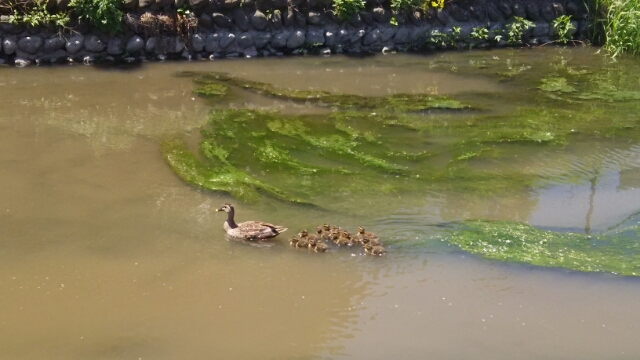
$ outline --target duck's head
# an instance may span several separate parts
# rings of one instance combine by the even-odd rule
[[[329,225],[325,223],[326,224],[324,224],[320,227],[322,227],[322,230],[326,231],[330,231],[331,229],[330,225]]]
[[[368,243],[364,245],[364,249],[367,251],[371,251],[373,249],[373,245],[372,245],[369,243]]]
[[[365,229],[362,227],[358,227],[357,231],[358,231],[359,234],[363,234],[365,233]]]
[[[317,228],[316,226],[316,233],[318,234],[322,234],[323,232],[323,231],[322,227],[318,226]]]
[[[302,229],[298,235],[300,237],[307,237],[308,235],[308,231],[305,229],[303,229],[303,231]]]
[[[216,210],[217,212],[222,211],[229,213],[234,211],[233,205],[229,204],[230,203],[225,203],[224,205],[217,209]]]

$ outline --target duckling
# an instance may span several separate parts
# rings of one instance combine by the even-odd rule
[[[339,246],[352,246],[352,243],[349,237],[345,236],[345,234],[340,234],[337,239],[334,240],[334,243]]]
[[[319,227],[316,227],[316,235],[319,241],[326,240],[328,239],[328,233],[326,234],[327,236],[325,236],[325,234],[324,230],[321,226],[317,226]]]
[[[296,244],[296,247],[299,248],[308,248],[309,243],[307,239],[303,238],[300,238]]]
[[[307,230],[305,229],[304,229],[297,235],[301,238],[303,238],[307,240],[308,241],[312,239],[317,240],[318,240],[318,236],[315,234],[309,234]]]
[[[357,232],[357,236],[361,239],[366,237],[370,239],[374,239],[379,240],[379,237],[375,234],[370,232],[366,232],[364,228],[362,227],[358,227]]]
[[[312,250],[316,252],[325,252],[328,248],[328,247],[325,243],[321,242],[317,242],[319,241],[315,239],[311,239],[310,241],[309,239],[309,244],[308,246],[309,250]]]
[[[235,211],[233,205],[226,203],[221,207],[215,211],[223,211],[227,213],[227,219],[224,223],[223,227],[228,235],[247,240],[260,240],[272,238],[287,230],[287,228],[269,223],[256,221],[248,221],[237,224],[235,223],[234,218]]]
[[[295,247],[296,247],[298,242],[299,242],[299,239],[295,237],[293,237],[289,240],[290,246]]]
[[[364,246],[367,244],[371,244],[373,246],[382,246],[382,244],[378,239],[374,238],[362,237],[359,242]]]
[[[387,251],[381,246],[373,246],[372,244],[368,243],[364,246],[365,252],[366,253],[373,255],[380,256],[384,255]]]

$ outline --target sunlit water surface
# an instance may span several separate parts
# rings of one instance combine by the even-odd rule
[[[208,103],[192,94],[192,79],[173,76],[182,71],[223,71],[248,79],[301,90],[322,90],[371,96],[424,92],[456,96],[478,91],[506,98],[514,85],[472,70],[478,61],[504,60],[506,70],[513,69],[511,58],[533,68],[557,63],[559,57],[583,64],[603,61],[591,50],[539,49],[535,51],[499,51],[425,56],[392,55],[360,59],[319,57],[160,64],[148,64],[126,71],[79,66],[50,68],[0,69],[0,91],[4,103],[0,112],[0,318],[0,359],[291,359],[296,358],[411,359],[631,359],[640,356],[637,332],[640,321],[640,283],[637,279],[496,262],[469,255],[439,241],[439,223],[468,219],[522,220],[541,227],[589,232],[606,229],[633,217],[640,207],[640,144],[626,139],[585,140],[564,148],[539,148],[541,155],[523,164],[515,158],[509,166],[543,172],[575,166],[577,172],[600,172],[572,183],[558,182],[516,193],[471,198],[466,192],[425,190],[421,197],[395,201],[385,209],[386,194],[378,199],[348,199],[354,208],[376,206],[375,217],[313,210],[270,200],[236,206],[237,220],[263,220],[291,227],[290,233],[328,221],[352,228],[361,225],[384,236],[389,253],[382,258],[363,256],[357,248],[318,254],[289,248],[286,235],[259,247],[225,239],[222,227],[224,216],[213,210],[233,198],[188,186],[174,174],[161,155],[160,141],[177,136],[197,139],[198,129],[207,122]],[[248,94],[231,107],[278,108],[291,114],[318,111],[311,106],[288,104]],[[504,101],[505,111],[518,103]]]

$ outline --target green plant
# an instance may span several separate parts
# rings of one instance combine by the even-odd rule
[[[420,7],[421,3],[420,0],[391,0],[390,6],[391,8],[394,12],[405,13],[412,11],[417,8]]]
[[[365,7],[365,0],[333,0],[333,10],[336,15],[342,20],[346,20],[347,19],[361,10]]]
[[[605,41],[604,48],[614,57],[622,53],[640,54],[640,0],[599,0],[606,11],[604,22],[604,29]]]
[[[510,44],[518,44],[522,42],[522,37],[525,31],[536,26],[533,22],[517,16],[514,16],[514,20],[508,25],[507,40]]]
[[[454,26],[452,29],[452,36],[455,40],[456,39],[460,37],[461,30],[461,27]]]
[[[476,27],[475,29],[474,27],[470,35],[471,37],[472,38],[480,40],[487,40],[488,38],[488,31],[486,28],[482,27]]]
[[[17,24],[21,23],[36,26],[51,24],[63,28],[66,26],[70,19],[68,12],[63,12],[52,14],[46,9],[46,2],[18,1],[14,3],[9,3],[6,7],[10,10],[9,21],[12,23]]]
[[[564,44],[571,40],[572,36],[572,30],[576,30],[574,26],[571,22],[571,16],[567,15],[563,15],[553,20],[552,25],[555,30],[557,38],[557,41]]]
[[[124,0],[71,0],[69,5],[77,11],[79,19],[83,19],[87,20],[93,25],[100,30],[111,34],[115,34],[121,30],[121,21],[124,13],[120,10]]]

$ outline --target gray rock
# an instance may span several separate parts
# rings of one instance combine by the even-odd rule
[[[437,11],[436,17],[439,22],[443,25],[447,25],[450,21],[450,17],[448,13],[444,10],[440,9]]]
[[[245,57],[250,58],[257,57],[259,53],[255,47],[251,46],[243,51]]]
[[[339,45],[343,45],[348,43],[351,36],[351,32],[346,29],[339,29],[337,33],[336,44]]]
[[[581,14],[581,10],[579,5],[572,1],[568,1],[566,4],[564,9],[568,15],[570,15],[575,18]]]
[[[288,1],[286,0],[273,0],[273,7],[277,9],[283,9],[287,8],[288,4]]]
[[[534,24],[536,25],[535,26],[532,31],[532,35],[535,37],[544,37],[549,35],[550,29],[549,23],[545,22],[538,22]]]
[[[191,36],[191,45],[192,49],[196,52],[200,52],[204,50],[205,46],[205,39],[203,34],[197,33]]]
[[[240,6],[242,2],[242,0],[224,0],[223,3],[223,8],[226,9],[231,9],[236,8]]]
[[[353,32],[350,37],[349,40],[350,43],[357,43],[365,36],[366,32],[364,29],[360,29],[358,30]]]
[[[64,38],[60,37],[54,37],[56,38],[52,38],[45,40],[43,47],[43,49],[44,53],[48,54],[52,53],[57,50],[61,49],[65,46],[66,42]]]
[[[325,43],[325,38],[322,30],[316,29],[309,29],[306,34],[306,42],[314,46],[324,45]]]
[[[329,30],[324,33],[325,42],[324,44],[331,47],[335,45],[336,43],[336,38],[335,33]]]
[[[563,6],[560,3],[554,2],[552,5],[555,15],[556,16],[553,18],[558,17],[566,14]]]
[[[214,24],[213,18],[208,14],[207,13],[203,13],[198,17],[198,21],[197,24],[199,28],[208,29],[212,29]]]
[[[373,29],[373,30],[369,32],[364,36],[363,41],[363,45],[368,46],[380,41],[381,35],[381,33],[379,29]]]
[[[124,5],[124,8],[129,10],[134,9],[137,5],[138,7],[138,0],[124,0],[123,7]]]
[[[271,28],[274,30],[281,30],[283,27],[282,16],[280,10],[275,10],[272,15],[270,21]]]
[[[243,31],[249,31],[250,29],[250,23],[248,18],[244,12],[239,8],[235,8],[232,12],[232,18],[234,23]]]
[[[177,9],[181,7],[185,4],[186,0],[174,0],[174,7]]]
[[[154,0],[138,0],[138,4],[140,8],[145,8],[153,5],[157,2]]]
[[[2,43],[2,47],[6,55],[9,55],[14,54],[17,48],[17,44],[15,40],[11,38],[5,38]]]
[[[103,51],[106,47],[106,45],[102,42],[98,36],[94,35],[89,35],[84,41],[84,47],[87,51],[92,52],[99,52]]]
[[[186,44],[185,43],[179,36],[174,37],[170,38],[171,40],[170,47],[168,48],[168,52],[171,53],[175,54],[183,52],[185,49]]]
[[[287,40],[290,34],[291,33],[287,31],[283,31],[281,32],[276,34],[273,38],[271,42],[271,46],[276,49],[286,47],[287,43]]]
[[[512,16],[513,12],[511,7],[507,0],[500,0],[499,5],[498,3],[498,8],[505,18],[508,18]]]
[[[461,22],[465,22],[469,20],[469,16],[466,11],[463,10],[463,9],[456,5],[452,5],[449,9],[449,15],[456,21]]]
[[[235,58],[239,57],[239,53],[235,52],[230,52],[232,53],[227,53],[225,56],[225,57],[230,58]]]
[[[126,45],[125,50],[127,53],[132,54],[136,53],[144,49],[145,45],[145,43],[143,39],[139,36],[138,35],[134,35],[128,40]]]
[[[485,7],[486,14],[490,21],[495,22],[502,21],[503,19],[502,13],[500,11],[497,6],[493,3],[488,3]]]
[[[272,37],[271,33],[265,32],[256,32],[254,36],[254,44],[257,49],[261,49],[267,46],[270,42],[272,38]]]
[[[225,15],[221,13],[213,13],[212,16],[213,21],[215,25],[221,28],[225,28],[227,29],[231,27],[232,23],[231,19]]]
[[[391,12],[387,10],[386,10],[382,7],[377,7],[373,9],[372,15],[374,20],[380,23],[388,23],[390,20],[391,16]]]
[[[14,65],[17,67],[23,67],[27,66],[31,64],[31,61],[27,59],[21,58],[16,58],[14,61]]]
[[[426,38],[428,29],[425,27],[416,27],[411,30],[409,30],[409,42],[414,43],[423,42]]]
[[[18,48],[23,51],[30,54],[35,54],[39,50],[43,43],[42,37],[36,36],[26,36],[28,37],[23,37],[18,40]]]
[[[69,39],[66,42],[65,47],[67,51],[71,54],[75,54],[79,52],[84,46],[85,40],[84,36],[78,34],[73,36]]]
[[[221,50],[219,42],[219,34],[215,33],[208,35],[205,40],[205,51],[209,53],[219,52]]]
[[[300,28],[306,28],[307,24],[307,20],[303,13],[296,9],[294,9],[293,13],[295,25],[296,26]]]
[[[287,28],[291,28],[295,26],[294,14],[294,10],[290,8],[288,8],[286,13],[287,14],[283,15],[282,22],[284,27]]]
[[[208,0],[188,0],[189,7],[193,9],[197,9],[206,6],[209,2]]]
[[[220,36],[219,40],[220,46],[222,49],[226,49],[230,47],[231,45],[235,44],[236,38],[235,34],[231,33],[225,33]]]
[[[381,29],[380,41],[384,43],[385,42],[389,41],[395,34],[396,33],[396,29],[391,27],[387,27],[389,26],[382,28]]]
[[[322,25],[324,21],[323,20],[322,13],[315,11],[310,11],[308,14],[307,18],[308,24],[314,26],[318,26]]]
[[[360,17],[365,24],[369,26],[373,26],[375,23],[374,19],[372,15],[372,14],[367,11],[360,11]]]
[[[24,30],[24,26],[19,24],[14,24],[10,22],[10,20],[9,16],[5,15],[1,15],[0,18],[0,30],[1,32],[10,34],[15,35],[21,34]]]
[[[469,12],[472,19],[479,22],[485,22],[487,18],[487,14],[485,9],[483,6],[479,5],[469,6]]]
[[[107,53],[110,55],[120,55],[124,53],[124,48],[122,40],[114,37],[110,39],[107,45]]]
[[[154,37],[150,37],[146,42],[145,47],[145,52],[150,53],[156,52],[155,51],[158,46],[158,38]]]
[[[540,10],[538,6],[533,2],[529,2],[526,7],[526,11],[528,19],[533,21],[536,22],[542,20],[542,18],[540,14]]]
[[[527,14],[526,15],[526,10],[524,5],[518,2],[515,2],[512,7],[513,15],[523,18],[526,18]]]
[[[269,25],[269,21],[265,15],[265,14],[258,10],[256,10],[251,16],[251,25],[255,28],[259,30],[263,30]]]
[[[395,35],[393,39],[393,42],[397,44],[405,44],[409,42],[409,35],[410,37],[409,31],[406,27],[402,27],[397,30]]]
[[[552,6],[549,4],[547,4],[540,9],[540,14],[542,19],[548,22],[552,21],[555,17],[555,13]]]
[[[286,44],[287,48],[291,49],[295,49],[301,47],[305,42],[305,32],[301,30],[296,30],[291,33],[287,39],[287,43]]]
[[[244,32],[246,33],[242,33],[238,36],[237,41],[238,45],[242,48],[248,48],[253,46],[254,45],[252,33],[248,32]]]
[[[354,27],[358,28],[362,26],[364,24],[359,13],[354,13],[349,19],[349,24],[350,24]]]

